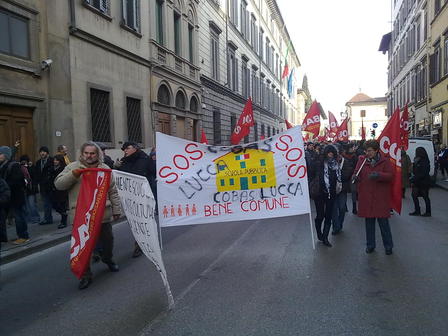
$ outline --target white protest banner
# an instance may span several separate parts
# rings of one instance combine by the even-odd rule
[[[135,239],[147,258],[155,265],[161,276],[167,293],[169,306],[171,309],[175,303],[171,292],[161,254],[158,236],[157,225],[154,215],[156,203],[149,184],[146,178],[141,176],[124,172],[113,170],[113,174],[123,209]]]
[[[297,126],[282,133],[255,143],[232,146],[211,146],[157,133],[158,208],[161,226],[172,226],[267,218],[297,215],[310,213],[310,207],[307,178],[307,173],[301,128]]]

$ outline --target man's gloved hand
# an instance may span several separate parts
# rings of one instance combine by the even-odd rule
[[[359,180],[359,176],[354,175],[353,177],[352,175],[352,178],[351,183],[354,184],[358,182]]]
[[[74,169],[72,172],[72,173],[75,178],[79,178],[81,176],[82,172],[83,169],[81,168],[77,168],[79,169]]]
[[[377,180],[379,177],[379,173],[377,172],[373,172],[369,174],[368,177],[369,179],[373,180]]]

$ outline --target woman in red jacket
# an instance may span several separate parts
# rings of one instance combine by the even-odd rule
[[[393,243],[392,236],[388,219],[390,217],[391,201],[391,183],[394,177],[394,172],[392,164],[389,159],[381,155],[379,151],[379,143],[375,140],[370,140],[365,143],[366,155],[359,158],[354,174],[354,178],[358,184],[358,199],[359,203],[358,212],[358,217],[365,217],[366,229],[366,240],[367,242],[366,253],[372,253],[375,249],[376,245],[375,238],[375,223],[377,219],[380,228],[384,247],[387,255],[392,254]]]

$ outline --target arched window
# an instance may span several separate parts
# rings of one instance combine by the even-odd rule
[[[175,104],[176,108],[184,110],[186,105],[185,96],[183,92],[182,91],[178,91],[176,95]]]
[[[157,97],[158,103],[165,105],[171,105],[171,99],[170,92],[166,85],[161,85],[158,91]]]
[[[190,101],[190,111],[193,112],[197,112],[198,110],[198,101],[196,97],[194,96],[193,96]]]

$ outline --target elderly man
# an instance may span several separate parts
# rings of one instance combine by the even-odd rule
[[[70,213],[73,219],[80,187],[80,177],[82,173],[82,169],[89,168],[101,168],[110,169],[107,165],[103,163],[103,155],[101,150],[97,144],[93,142],[86,142],[81,147],[81,154],[79,160],[70,164],[56,177],[55,184],[56,188],[60,190],[69,190],[69,203]],[[113,241],[113,236],[111,224],[111,219],[119,219],[121,211],[119,197],[115,186],[115,182],[112,178],[108,193],[108,198],[102,222],[101,232],[99,237],[102,248],[101,259],[109,268],[110,272],[116,272],[119,270],[118,265],[114,263],[112,259]],[[84,289],[88,287],[92,281],[92,272],[91,274],[90,266],[81,278],[78,289]]]

